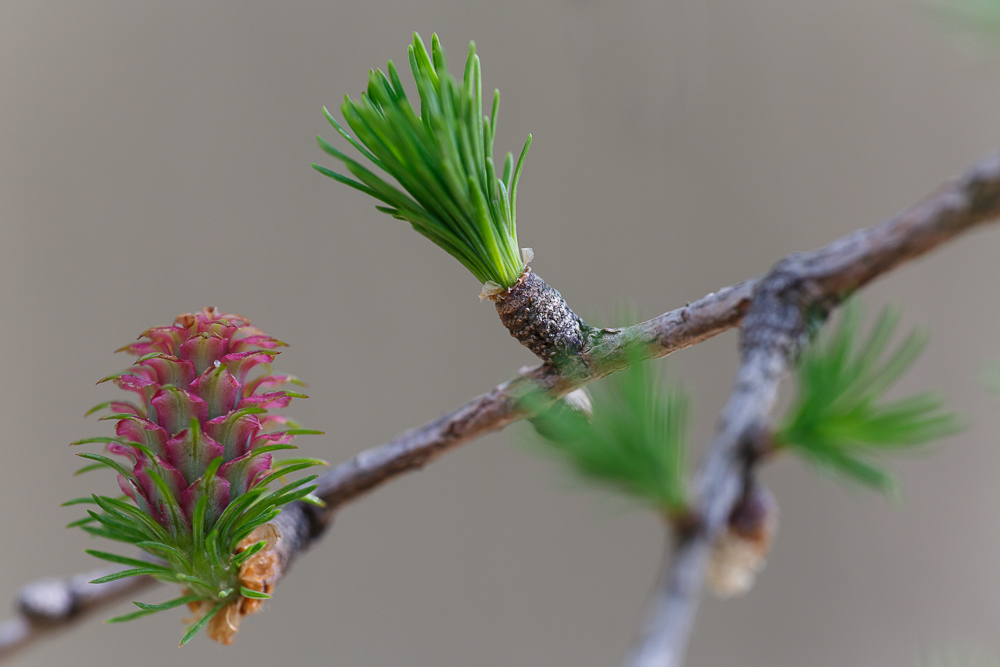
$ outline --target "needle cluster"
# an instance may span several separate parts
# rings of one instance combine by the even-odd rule
[[[666,386],[653,362],[636,361],[631,367],[604,380],[595,391],[591,411],[572,407],[564,402],[557,403],[532,421],[548,452],[562,459],[583,479],[612,489],[670,516],[682,516],[688,508],[688,427],[690,415],[690,400],[685,391],[677,386]]]
[[[796,395],[783,423],[774,436],[776,447],[793,451],[819,467],[884,492],[894,490],[893,477],[877,463],[888,454],[912,450],[917,446],[961,430],[961,421],[956,414],[945,410],[943,400],[933,392],[926,392],[894,400],[885,399],[885,395],[914,363],[927,342],[927,334],[918,330],[912,331],[892,353],[887,351],[899,318],[898,310],[887,308],[880,313],[866,339],[861,336],[863,313],[860,302],[852,301],[844,307],[838,324],[826,326],[801,356],[796,369]]]
[[[319,145],[325,152],[344,163],[353,178],[313,163],[315,170],[383,202],[376,208],[398,219],[408,221],[414,229],[455,257],[483,283],[495,283],[503,290],[514,285],[525,268],[516,233],[516,201],[519,176],[531,141],[530,134],[516,163],[509,152],[499,172],[492,154],[499,107],[499,91],[494,91],[491,116],[483,116],[480,61],[471,42],[461,84],[447,70],[445,55],[437,36],[433,35],[430,55],[416,33],[408,50],[409,62],[420,100],[419,114],[412,106],[393,63],[389,61],[386,74],[377,69],[370,72],[367,90],[357,102],[348,96],[340,108],[353,136],[324,108],[324,114],[339,134],[377,168],[395,180],[402,190],[318,136]]]

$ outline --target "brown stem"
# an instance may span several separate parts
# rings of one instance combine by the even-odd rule
[[[856,232],[816,251],[789,256],[764,277],[735,285],[631,328],[591,331],[586,347],[580,353],[581,373],[564,373],[550,363],[531,369],[448,414],[398,436],[393,441],[365,451],[320,477],[318,495],[328,503],[325,511],[301,504],[288,507],[281,515],[286,567],[324,532],[336,509],[399,475],[420,468],[448,450],[529,415],[517,400],[524,392],[541,385],[555,399],[587,383],[621,369],[637,358],[661,357],[706,340],[741,323],[741,365],[706,458],[695,482],[698,524],[680,535],[657,589],[640,641],[626,664],[632,667],[678,667],[682,662],[702,586],[705,564],[714,538],[726,523],[741,490],[740,444],[756,433],[766,432],[779,381],[802,343],[806,312],[828,309],[875,277],[947,241],[974,226],[1000,216],[1000,154],[993,154],[972,167],[965,176],[947,183],[920,204],[872,228]],[[144,586],[147,580],[121,580],[134,588],[123,589],[110,584],[73,589],[73,579],[56,580],[63,601],[49,612],[33,598],[22,593],[21,616],[0,626],[0,658],[43,635],[45,630],[68,625],[86,614]]]
[[[153,585],[155,580],[147,576],[122,579],[97,586],[87,583],[96,578],[108,575],[122,568],[105,568],[60,579],[48,578],[31,582],[22,588],[18,597],[18,616],[0,624],[0,660],[6,659],[33,642],[70,625],[94,611],[107,607]]]

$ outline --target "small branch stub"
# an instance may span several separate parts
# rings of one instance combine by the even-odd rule
[[[526,268],[517,283],[506,291],[491,297],[502,322],[515,338],[548,364],[559,366],[563,365],[570,359],[579,358],[584,348],[588,326],[582,319],[573,312],[557,290]]]

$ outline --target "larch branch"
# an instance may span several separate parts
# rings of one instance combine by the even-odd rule
[[[446,415],[404,433],[388,443],[364,451],[320,477],[317,493],[326,503],[324,510],[300,503],[286,508],[278,518],[282,537],[279,544],[284,569],[326,530],[338,509],[401,474],[420,468],[449,450],[529,416],[517,399],[540,386],[554,399],[627,366],[632,359],[662,357],[698,343],[741,324],[741,367],[696,484],[700,522],[680,539],[665,568],[640,639],[627,664],[634,667],[676,667],[681,664],[701,590],[705,560],[738,495],[740,479],[737,457],[741,441],[766,424],[777,394],[778,383],[801,345],[807,310],[827,310],[873,278],[928,251],[973,226],[1000,216],[1000,154],[994,154],[976,164],[966,175],[948,183],[918,205],[870,229],[858,231],[819,250],[787,257],[765,276],[737,284],[632,327],[602,330],[581,354],[582,370],[567,375],[548,365],[531,368]],[[30,584],[21,591],[18,617],[0,626],[0,658],[152,583],[148,576],[99,585],[86,584],[94,574]],[[43,596],[36,593],[43,584],[50,589]]]

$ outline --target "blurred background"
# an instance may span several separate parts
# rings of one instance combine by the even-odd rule
[[[406,0],[249,2],[5,0],[0,6],[0,435],[0,601],[13,601],[23,582],[97,567],[83,533],[62,529],[80,510],[57,506],[65,499],[115,487],[110,475],[70,476],[80,464],[67,443],[112,430],[82,413],[118,391],[94,381],[129,364],[111,352],[146,329],[208,304],[239,313],[291,345],[275,367],[308,380],[310,397],[285,412],[327,435],[302,440],[303,453],[338,462],[453,408],[511,376],[533,357],[510,337],[466,270],[362,196],[313,172],[310,161],[335,166],[315,145],[315,134],[334,137],[320,110],[364,89],[367,69],[405,61],[410,32],[439,33],[456,73],[473,38],[482,56],[485,88],[503,91],[497,150],[518,150],[529,131],[535,138],[519,188],[519,241],[535,250],[534,268],[581,313],[609,313],[627,299],[647,318],[762,271],[791,251],[810,249],[908,206],[1000,143],[1000,55],[943,26],[911,0],[800,2],[785,0]],[[233,648],[199,639],[179,652],[180,612],[109,627],[97,617],[16,657],[16,665],[314,664],[484,667],[617,665],[635,635],[660,558],[663,534],[656,518],[569,483],[562,468],[525,452],[523,423],[464,447],[346,508],[324,540],[296,565],[264,613],[247,620]],[[905,667],[941,647],[972,647],[1000,654],[1000,400],[984,390],[983,371],[1000,357],[997,269],[1000,229],[986,227],[883,279],[864,293],[871,312],[887,301],[903,305],[906,325],[929,325],[932,344],[898,393],[939,387],[974,423],[966,433],[897,466],[904,497],[898,503],[818,476],[791,459],[768,467],[764,476],[780,502],[782,525],[769,566],[747,598],[702,605],[688,665]],[[729,333],[663,363],[694,392],[697,442],[706,441],[736,369],[735,334]],[[153,603],[173,593],[162,587],[140,598]]]

